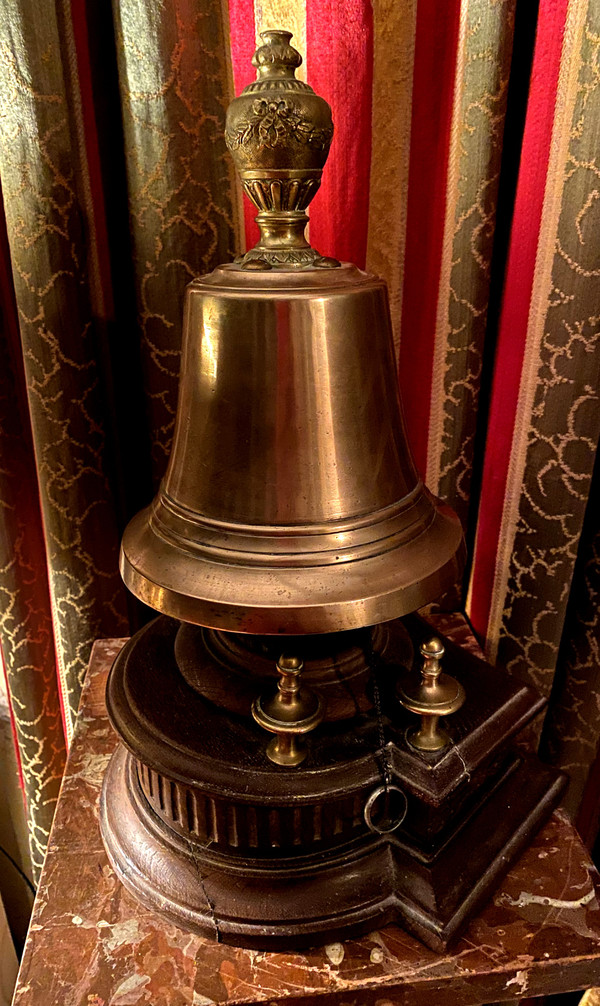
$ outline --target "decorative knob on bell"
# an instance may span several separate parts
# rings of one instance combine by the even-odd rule
[[[241,177],[244,190],[259,211],[256,219],[262,234],[259,243],[238,261],[244,268],[297,267],[332,267],[340,264],[334,259],[324,258],[310,246],[303,234],[308,220],[306,208],[320,187],[321,177],[333,135],[333,127],[330,105],[307,84],[295,78],[295,69],[302,64],[302,56],[290,45],[291,33],[280,29],[261,32],[262,45],[257,48],[252,61],[258,72],[256,81],[247,86],[239,97],[233,99],[228,108],[225,138]]]

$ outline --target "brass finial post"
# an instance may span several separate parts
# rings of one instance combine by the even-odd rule
[[[465,699],[465,693],[462,686],[456,679],[442,672],[441,662],[445,651],[441,640],[434,637],[422,644],[420,650],[423,660],[419,685],[410,683],[400,689],[399,696],[402,705],[411,712],[421,716],[420,726],[409,732],[407,738],[411,746],[421,751],[434,752],[442,749],[451,743],[450,735],[439,726],[440,717],[450,715],[460,709]]]
[[[337,260],[323,257],[307,242],[304,233],[308,218],[306,209],[319,187],[333,132],[330,106],[305,83],[295,78],[295,69],[302,64],[302,57],[290,43],[292,34],[281,29],[261,32],[261,42],[251,61],[257,70],[257,79],[232,101],[227,112],[225,139],[240,174],[244,190],[259,211],[256,219],[261,232],[259,243],[237,262],[244,268],[255,269],[286,268],[325,268],[339,265]]]
[[[323,711],[320,699],[313,691],[301,683],[301,675],[304,663],[297,657],[282,655],[277,663],[279,677],[276,694],[265,699],[261,696],[253,703],[252,712],[255,721],[266,730],[275,734],[267,748],[267,755],[272,762],[281,766],[294,767],[298,765],[305,759],[307,750],[300,738],[314,729],[323,720]]]

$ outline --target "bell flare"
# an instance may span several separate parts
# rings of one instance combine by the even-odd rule
[[[282,529],[261,529],[262,537],[240,534],[235,543],[229,535],[230,557],[213,545],[190,547],[190,536],[176,545],[160,519],[162,506],[156,504],[136,516],[125,531],[121,553],[121,573],[128,588],[147,605],[184,621],[233,632],[264,634],[314,634],[353,629],[400,617],[436,599],[459,580],[466,556],[460,522],[450,508],[438,503],[421,484],[418,496],[394,521],[395,529],[387,538],[357,543],[358,530],[308,529],[305,538],[267,537],[269,532]]]
[[[399,617],[433,600],[458,580],[464,551],[459,519],[430,494],[418,477],[406,436],[401,407],[386,286],[382,281],[346,263],[338,268],[251,271],[235,265],[222,266],[189,284],[186,293],[180,386],[174,439],[167,471],[154,503],[130,522],[122,540],[121,569],[127,587],[146,604],[178,619],[219,629],[258,634],[313,634],[356,628]]]

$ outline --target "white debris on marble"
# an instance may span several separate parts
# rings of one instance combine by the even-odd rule
[[[549,896],[544,896],[522,891],[517,899],[513,899],[506,893],[501,894],[495,901],[496,905],[507,904],[516,907],[524,907],[530,905],[540,905],[562,910],[577,909],[585,906],[595,899],[596,895],[595,890],[592,889],[580,898],[572,900],[566,900],[553,898]]]
[[[523,995],[527,990],[529,982],[529,977],[527,971],[521,970],[516,972],[515,976],[508,981],[505,986],[507,989],[514,984],[518,988],[520,995]]]
[[[325,953],[329,961],[336,966],[340,964],[343,960],[345,951],[343,945],[338,942],[327,945],[325,948]]]

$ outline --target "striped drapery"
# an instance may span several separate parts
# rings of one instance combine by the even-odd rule
[[[383,276],[388,284],[407,428],[418,466],[431,488],[458,510],[471,548],[463,603],[491,658],[534,681],[551,699],[541,740],[546,755],[574,773],[568,803],[594,840],[600,717],[594,697],[598,662],[598,532],[594,465],[600,429],[598,394],[598,175],[600,0],[541,0],[537,6],[524,0],[176,0],[113,0],[113,5],[54,0],[40,19],[33,0],[0,0],[0,172],[5,220],[0,222],[2,464],[0,468],[0,642],[10,693],[36,866],[41,860],[92,639],[128,631],[128,601],[117,574],[118,539],[125,522],[151,495],[168,456],[176,401],[183,289],[190,278],[241,251],[257,239],[253,208],[241,196],[223,140],[225,106],[255,74],[249,62],[260,30],[286,26],[305,59],[299,74],[333,105],[336,132],[322,187],[310,209],[310,239],[322,254],[348,259]]]

